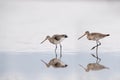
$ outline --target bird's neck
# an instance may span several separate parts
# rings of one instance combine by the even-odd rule
[[[47,39],[50,40],[52,38],[49,36],[47,36]]]
[[[89,34],[91,33],[86,33],[87,36],[91,35]]]

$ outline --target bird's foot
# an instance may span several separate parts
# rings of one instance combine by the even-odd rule
[[[94,57],[97,57],[93,54],[90,54]]]
[[[92,47],[91,50],[92,50],[96,47]]]

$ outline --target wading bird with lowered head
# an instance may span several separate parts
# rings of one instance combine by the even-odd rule
[[[59,43],[60,49],[60,59],[62,56],[62,47],[61,42],[66,38],[67,38],[69,37],[65,34],[58,35],[60,34],[56,34],[51,37],[49,36],[46,36],[45,40],[42,41],[41,44],[47,40],[51,43],[55,45],[55,54],[57,59],[57,54],[56,49],[57,51],[57,46]]]

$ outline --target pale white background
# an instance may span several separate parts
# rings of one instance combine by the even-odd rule
[[[78,41],[77,38],[82,35],[85,31],[105,33],[109,33],[111,35],[101,40],[102,45],[101,48],[103,52],[106,51],[113,51],[120,51],[120,45],[119,47],[120,41],[119,42],[120,26],[120,2],[118,1],[108,1],[110,0],[102,1],[97,0],[89,1],[41,1],[37,0],[35,1],[29,0],[31,1],[25,0],[26,1],[16,0],[8,0],[3,1],[1,0],[0,3],[0,51],[34,51],[53,51],[54,47],[54,45],[50,44],[47,40],[44,44],[40,45],[40,42],[48,35],[52,36],[54,34],[66,34],[70,37],[62,42],[64,51],[83,51],[88,50],[93,46],[95,45],[95,42],[87,40],[86,37]]]
[[[44,0],[46,1],[34,0],[0,0],[0,56],[0,80],[57,80],[61,78],[63,80],[75,80],[79,79],[84,80],[120,80],[119,63],[120,41],[119,33],[120,35],[120,4],[119,0],[112,1],[112,0],[89,0],[82,1],[84,0],[76,1],[64,1],[54,0],[50,1]],[[100,55],[102,58],[102,63],[106,66],[110,67],[110,70],[105,70],[98,72],[93,72],[87,73],[82,70],[78,65],[78,63],[84,64],[84,66],[88,64],[86,63],[94,59],[90,58],[90,54],[88,53],[94,53],[90,50],[95,44],[95,42],[87,40],[86,37],[82,38],[81,40],[77,40],[85,31],[105,33],[109,33],[111,35],[101,40],[102,44],[99,49]],[[40,58],[49,60],[50,58],[54,56],[54,54],[52,54],[54,50],[54,45],[49,43],[47,40],[44,44],[40,45],[40,42],[48,35],[52,36],[54,34],[67,34],[68,36],[69,37],[62,42],[64,55],[64,58],[62,58],[64,61],[69,63],[69,67],[65,69],[54,69],[52,68],[46,69],[46,67],[40,63]],[[83,54],[70,55],[64,53],[75,54],[74,52],[83,53]],[[48,54],[48,51],[51,51],[49,55],[44,54],[40,54],[44,52]],[[30,54],[25,54],[26,52]],[[85,53],[87,54],[83,55]]]

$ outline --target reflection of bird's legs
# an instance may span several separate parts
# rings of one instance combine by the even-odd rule
[[[62,45],[60,43],[60,60],[62,56]]]
[[[96,62],[98,62],[98,47],[97,45],[96,48],[96,58],[97,58]],[[98,45],[98,42],[96,40],[96,44]]]
[[[50,66],[49,62],[48,65],[45,61],[41,60],[47,67],[51,67]]]
[[[89,70],[85,68],[85,67],[80,64],[78,65],[84,69],[84,70],[88,72]]]
[[[96,41],[96,44],[98,44],[90,49],[92,50],[96,47],[97,47],[101,45],[100,41]]]
[[[98,57],[93,54],[91,54],[93,57],[97,59],[96,62],[97,63],[99,63],[101,60],[102,59]]]
[[[102,44],[98,41],[96,41],[97,46],[96,47],[96,53],[97,61],[96,61],[97,63],[99,59],[98,54],[98,46],[100,46]]]
[[[57,48],[57,44],[54,46],[56,46],[55,49],[55,55],[57,59],[57,50],[56,52]]]

